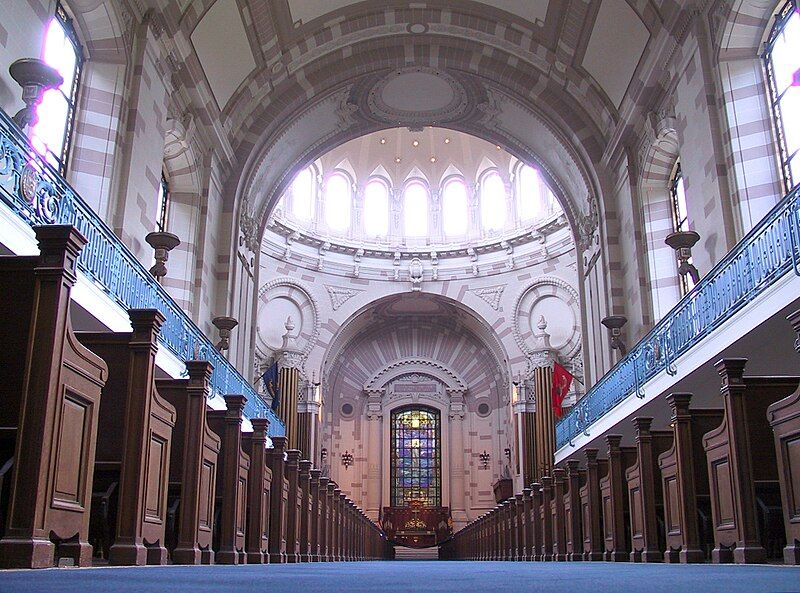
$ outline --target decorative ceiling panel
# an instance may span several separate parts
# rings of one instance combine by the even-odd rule
[[[582,65],[595,79],[604,90],[615,106],[619,107],[649,39],[649,33],[645,25],[636,13],[625,0],[603,0],[592,31]]]
[[[235,0],[218,0],[204,16],[192,33],[191,40],[220,109],[223,109],[240,84],[256,65],[240,13]]]

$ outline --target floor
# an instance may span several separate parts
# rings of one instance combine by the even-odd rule
[[[0,571],[0,592],[19,593],[53,591],[68,593],[230,592],[291,593],[385,592],[405,593],[415,591],[448,592],[452,591],[506,593],[525,591],[555,593],[621,593],[625,592],[704,593],[800,593],[800,567],[770,566],[721,566],[703,565],[685,566],[591,563],[552,563],[393,561],[303,565],[177,567],[58,569],[31,571]]]

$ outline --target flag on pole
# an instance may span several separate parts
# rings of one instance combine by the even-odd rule
[[[551,397],[554,413],[557,418],[561,417],[563,413],[562,406],[563,402],[569,391],[572,382],[574,378],[564,367],[557,362],[554,361]]]
[[[280,401],[279,376],[278,364],[276,361],[266,370],[262,376],[262,380],[268,393],[272,399],[271,404],[271,408],[275,413],[279,409]]]

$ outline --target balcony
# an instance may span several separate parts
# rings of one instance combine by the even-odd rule
[[[613,426],[618,433],[621,420],[644,407],[666,391],[699,390],[715,394],[719,392],[719,381],[713,372],[708,372],[706,363],[724,355],[747,355],[757,351],[780,365],[780,353],[787,351],[775,346],[780,333],[791,334],[784,314],[800,296],[800,187],[796,187],[754,228],[621,360],[601,378],[556,426],[557,461],[563,460],[577,447],[585,445]],[[652,404],[646,414],[658,414]],[[797,362],[788,354],[786,358],[790,365]]]
[[[203,333],[108,227],[62,177],[32,150],[26,138],[4,112],[0,111],[0,203],[13,213],[13,219],[22,226],[57,224],[74,226],[89,240],[78,260],[79,281],[74,292],[80,294],[99,293],[98,303],[107,303],[110,316],[119,320],[123,326],[127,323],[127,310],[134,308],[156,308],[167,318],[159,336],[160,349],[157,361],[177,374],[185,373],[184,361],[195,359],[209,360],[214,366],[212,382],[212,398],[228,394],[240,394],[246,396],[245,417],[250,418],[269,418],[269,436],[282,436],[285,431],[283,424],[252,386],[214,346],[207,336]],[[3,232],[9,236],[13,233],[10,228]]]

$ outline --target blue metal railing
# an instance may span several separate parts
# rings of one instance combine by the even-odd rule
[[[251,385],[214,346],[207,336],[202,332],[99,217],[53,168],[48,165],[30,146],[27,139],[4,112],[0,109],[0,198],[22,219],[30,225],[63,224],[73,225],[87,238],[88,243],[79,256],[78,269],[89,278],[126,311],[132,308],[156,308],[166,317],[158,342],[183,361],[194,359],[210,360],[214,366],[211,382],[212,394],[242,394],[248,398],[244,413],[248,418],[265,417],[270,420],[269,436],[282,436],[285,431],[283,424]]]
[[[674,376],[677,372],[675,360],[688,351],[779,279],[791,271],[800,277],[800,186],[795,188],[736,245],[628,354],[596,383],[568,414],[556,425],[556,446],[560,449],[581,433],[588,435],[588,428],[621,402],[633,394],[644,398],[644,384],[663,371]]]

